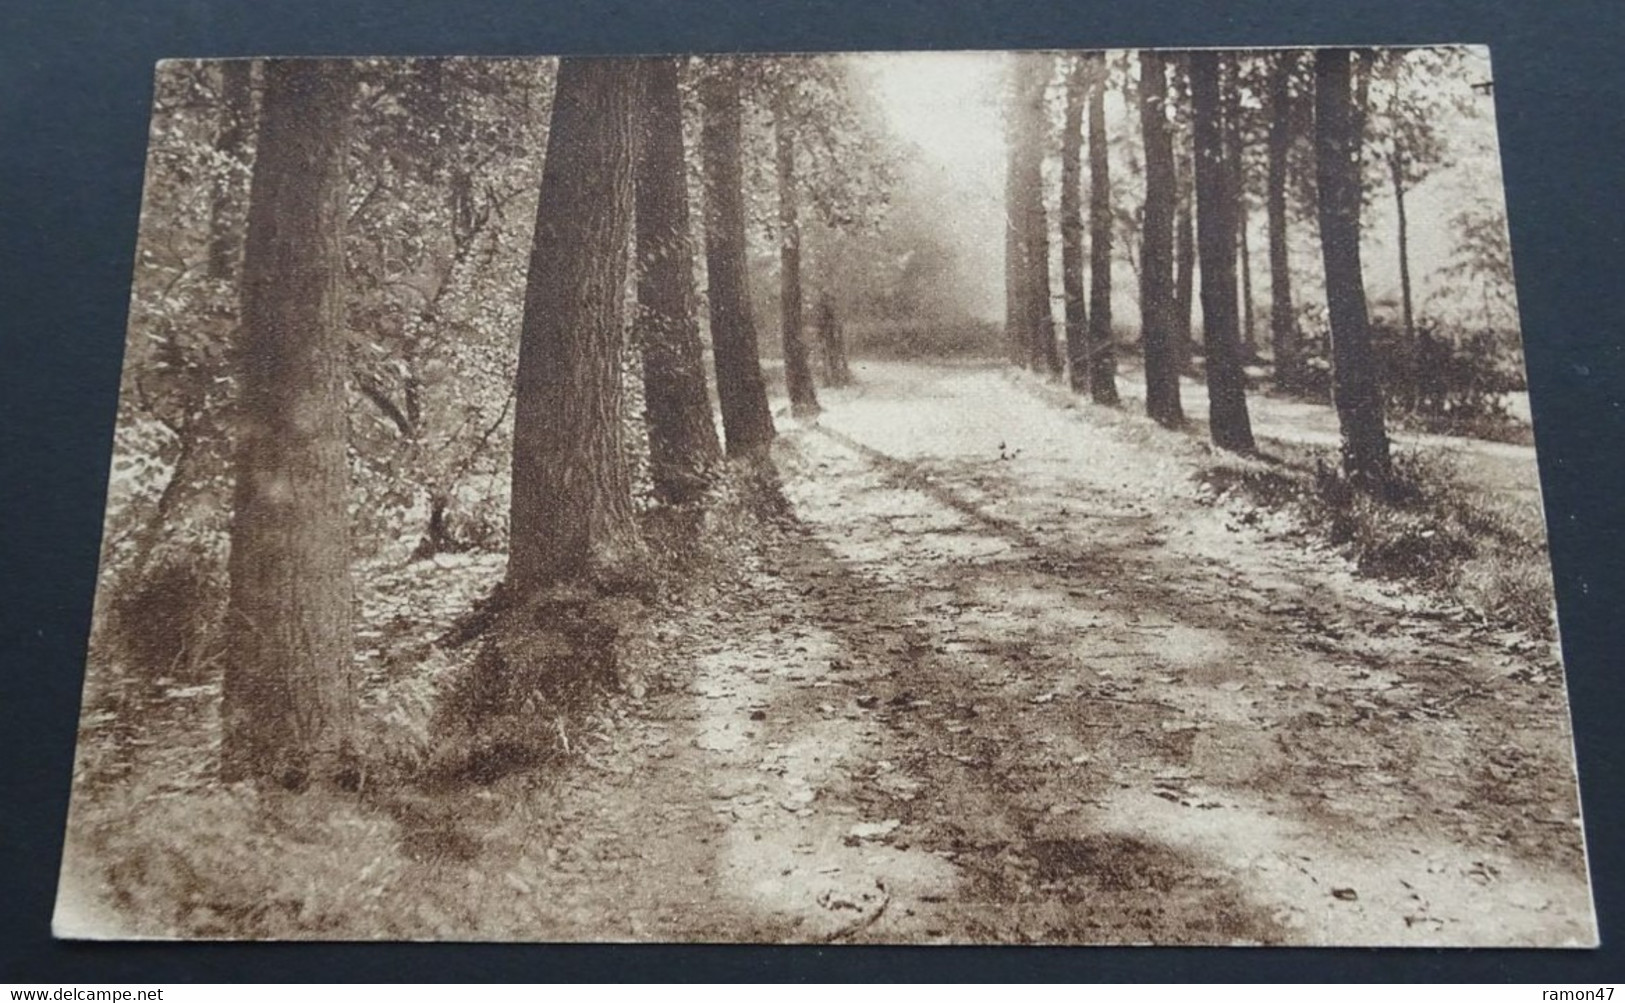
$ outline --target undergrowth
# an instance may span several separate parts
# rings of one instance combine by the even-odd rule
[[[1544,534],[1538,511],[1469,484],[1448,453],[1418,451],[1395,453],[1391,480],[1381,496],[1354,488],[1338,471],[1331,451],[1306,451],[1303,457],[1285,462],[1221,454],[1197,474],[1218,503],[1288,514],[1302,530],[1315,535],[1352,561],[1361,573],[1384,579],[1403,581],[1446,594],[1487,621],[1549,640],[1554,634],[1552,590]]]
[[[548,922],[528,844],[540,827],[535,793],[562,773],[553,767],[588,754],[646,694],[681,686],[683,669],[663,659],[656,627],[674,610],[735,586],[751,553],[779,532],[788,513],[771,466],[733,466],[704,505],[642,513],[649,568],[639,579],[662,586],[625,592],[549,594],[487,621],[461,644],[444,641],[501,576],[501,555],[448,554],[403,565],[377,565],[358,572],[357,657],[361,686],[362,786],[356,795],[316,791],[292,794],[254,783],[222,784],[218,778],[218,659],[205,680],[150,678],[150,666],[120,667],[129,655],[116,644],[93,656],[101,680],[129,674],[141,687],[103,686],[111,693],[134,692],[87,714],[68,840],[62,915],[74,930],[124,936],[276,939],[320,936],[537,938]],[[533,618],[526,630],[513,617]]]

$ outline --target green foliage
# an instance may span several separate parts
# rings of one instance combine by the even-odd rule
[[[1415,416],[1437,431],[1511,422],[1505,403],[1505,393],[1523,389],[1517,346],[1486,332],[1454,335],[1441,332],[1435,322],[1425,319],[1418,323],[1416,339],[1407,339],[1394,323],[1380,320],[1374,324],[1381,364],[1381,376],[1390,408],[1399,414]]]
[[[1413,49],[1393,48],[1369,51],[1362,55],[1364,70],[1369,76],[1369,102],[1364,119],[1366,181],[1364,189],[1368,203],[1383,193],[1391,195],[1396,181],[1407,192],[1424,181],[1437,170],[1451,165],[1456,153],[1450,130],[1452,123],[1477,116],[1479,108],[1467,76],[1468,51],[1462,48],[1433,47]]]
[[[1394,318],[1380,314],[1372,319],[1372,337],[1388,414],[1399,421],[1430,432],[1517,441],[1527,438],[1527,427],[1508,412],[1507,395],[1525,389],[1521,344],[1516,334],[1484,330],[1470,331],[1448,328],[1434,317],[1419,318],[1416,338],[1407,338]],[[1331,402],[1330,335],[1323,306],[1307,303],[1300,313],[1300,329],[1305,333],[1305,373],[1293,391],[1315,401]]]
[[[1518,315],[1509,235],[1499,176],[1482,177],[1494,173],[1481,168],[1471,171],[1461,207],[1449,220],[1454,239],[1450,260],[1434,273],[1440,283],[1429,303],[1435,312],[1448,313],[1487,332],[1517,335]]]
[[[746,191],[748,211],[758,230],[776,246],[777,188],[774,170],[773,131],[782,115],[795,138],[798,193],[814,220],[830,228],[871,232],[885,219],[897,181],[900,157],[885,129],[883,113],[869,95],[872,91],[863,65],[852,57],[829,55],[798,55],[733,65],[742,74],[746,107]]]
[[[218,146],[231,124],[251,110],[224,105],[218,64],[171,61],[156,78],[140,243],[137,252],[103,548],[103,569],[119,580],[153,549],[166,542],[200,546],[213,552],[222,538],[224,499],[229,498],[230,404],[234,389],[229,362],[237,309],[235,279],[212,268],[213,237],[219,232],[240,232],[245,219],[250,147],[224,150]]]
[[[375,60],[360,64],[361,89],[352,126],[346,260],[350,349],[354,537],[361,556],[386,548],[404,557],[438,507],[449,532],[437,545],[499,547],[506,522],[500,487],[506,479],[513,368],[536,178],[545,137],[553,63],[534,60]],[[113,480],[104,552],[115,579],[134,584],[130,569],[159,545],[178,545],[204,560],[223,560],[223,532],[230,494],[231,410],[235,384],[230,346],[236,330],[236,269],[245,223],[254,108],[222,106],[219,64],[170,62],[158,78]],[[223,148],[233,122],[247,124],[244,146]],[[232,250],[224,273],[215,262],[221,245]]]
[[[200,542],[183,541],[161,547],[138,567],[125,572],[126,580],[109,589],[105,607],[107,653],[132,673],[155,680],[165,678],[192,684],[211,677],[218,666],[221,625],[224,614],[227,584],[222,559]]]
[[[967,275],[978,263],[966,260],[942,229],[941,215],[952,196],[943,190],[941,178],[912,164],[901,171],[897,196],[877,230],[858,232],[823,226],[808,227],[804,237],[806,281],[813,290],[830,293],[844,324],[944,329],[972,324],[980,312],[974,284]],[[848,351],[860,355],[865,350],[852,341]]]
[[[554,70],[552,61],[456,60],[375,61],[366,65],[352,157],[352,202],[347,259],[353,385],[351,443],[360,533],[374,548],[382,541],[408,536],[440,507],[456,531],[440,541],[425,531],[426,547],[500,545],[499,519],[485,510],[491,486],[505,476],[511,433],[511,377],[515,365],[527,252]]]

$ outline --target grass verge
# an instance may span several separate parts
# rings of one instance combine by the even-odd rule
[[[1462,474],[1459,460],[1438,450],[1395,453],[1392,484],[1386,499],[1352,489],[1337,471],[1335,451],[1303,447],[1274,460],[1219,454],[1196,475],[1218,502],[1242,509],[1244,520],[1257,521],[1259,510],[1284,514],[1302,531],[1319,538],[1351,560],[1364,575],[1410,583],[1448,596],[1489,623],[1549,640],[1554,636],[1553,595],[1544,526],[1537,505],[1486,489]]]
[[[60,932],[69,936],[242,939],[547,939],[564,934],[548,904],[539,836],[570,822],[548,817],[546,792],[574,765],[613,743],[643,694],[680,687],[684,668],[664,658],[657,630],[682,608],[707,604],[716,591],[734,588],[751,553],[779,532],[783,502],[770,466],[732,468],[706,506],[645,514],[651,578],[663,587],[642,596],[560,596],[524,612],[566,615],[571,621],[540,624],[534,636],[507,638],[518,662],[561,644],[557,668],[567,668],[576,654],[569,635],[615,627],[616,673],[584,672],[586,686],[549,705],[551,683],[519,673],[519,707],[482,705],[481,643],[438,643],[502,575],[501,555],[449,554],[400,566],[358,567],[357,642],[362,711],[361,741],[366,770],[360,792],[309,791],[296,794],[253,783],[222,784],[218,777],[219,659],[211,660],[198,679],[136,676],[114,644],[92,654],[95,691],[89,693],[67,841]]]

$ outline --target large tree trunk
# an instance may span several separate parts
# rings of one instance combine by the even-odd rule
[[[1227,154],[1220,75],[1220,55],[1209,50],[1191,53],[1191,75],[1194,115],[1195,172],[1205,367],[1208,388],[1210,433],[1216,446],[1234,451],[1249,452],[1255,448],[1245,398],[1245,376],[1242,366],[1238,311],[1236,266],[1237,230],[1234,164]]]
[[[1068,65],[1061,152],[1061,208],[1062,263],[1065,316],[1065,336],[1069,383],[1072,390],[1083,393],[1089,386],[1089,334],[1084,282],[1084,224],[1081,187],[1082,173],[1083,112],[1088,87],[1087,70],[1081,57],[1072,56]]]
[[[1048,224],[1043,202],[1043,164],[1047,118],[1044,97],[1052,65],[1048,54],[1019,54],[1014,56],[1016,81],[1014,117],[1017,123],[1014,188],[1015,207],[1012,211],[1018,225],[1018,260],[1024,273],[1019,280],[1019,321],[1021,338],[1027,349],[1027,365],[1035,371],[1058,375],[1063,371],[1050,302],[1050,272]]]
[[[1318,209],[1332,345],[1333,367],[1333,396],[1341,430],[1344,471],[1351,481],[1366,487],[1382,487],[1390,473],[1389,445],[1385,430],[1382,396],[1371,338],[1360,256],[1361,146],[1356,110],[1350,101],[1350,52],[1341,48],[1316,51],[1315,138],[1317,165]]]
[[[210,278],[227,279],[236,274],[243,240],[241,209],[236,209],[243,191],[235,168],[248,160],[253,129],[252,74],[253,61],[246,59],[228,59],[219,64],[221,91],[220,111],[221,119],[215,146],[218,153],[231,164],[230,171],[217,168],[210,205],[210,236],[208,248],[207,271]]]
[[[331,62],[288,60],[266,63],[261,133],[252,176],[242,291],[243,307],[238,375],[238,425],[223,693],[221,777],[229,781],[263,776],[297,789],[311,782],[353,785],[357,695],[352,653],[349,559],[343,240],[346,214],[345,155],[353,83],[346,66]]]
[[[1108,72],[1105,53],[1089,55],[1092,76],[1088,107],[1090,186],[1090,246],[1089,365],[1091,398],[1097,403],[1112,406],[1120,403],[1116,382],[1116,362],[1112,326],[1112,216],[1111,189],[1104,109]]]
[[[781,280],[781,335],[785,365],[787,390],[793,414],[800,416],[815,416],[820,409],[805,342],[801,266],[801,236],[796,185],[795,141],[785,102],[781,97],[775,109],[775,161],[777,185]]]
[[[727,452],[730,457],[764,456],[775,434],[766,394],[749,291],[742,158],[742,114],[738,65],[725,59],[708,68],[701,85],[703,112],[701,143],[705,197],[706,258],[709,289],[709,309],[717,387]]]
[[[1021,118],[1015,111],[1019,90],[1019,73],[1013,69],[1009,85],[1009,99],[1012,106],[1005,118],[1006,159],[1004,276],[1005,280],[1005,335],[1008,358],[1013,365],[1024,366],[1029,365],[1028,338],[1023,310],[1028,298],[1024,287],[1029,273],[1024,264],[1023,223],[1020,213],[1019,181],[1021,173]]]
[[[1414,344],[1416,337],[1413,294],[1409,252],[1404,160],[1403,154],[1396,150],[1389,159],[1397,216],[1397,235],[1399,274],[1401,286],[1402,322],[1406,344]]]
[[[632,569],[642,550],[633,516],[630,473],[623,441],[622,392],[623,311],[634,200],[638,73],[636,61],[625,59],[566,58],[559,67],[527,280],[517,375],[507,586],[521,594],[563,582],[616,580]]]
[[[700,338],[682,131],[683,127],[678,64],[674,59],[648,59],[643,65],[643,127],[636,187],[636,238],[639,265],[638,292],[640,340],[643,354],[651,478],[657,499],[666,504],[682,505],[698,499],[708,487],[722,455],[707,393],[703,348]]]
[[[1276,387],[1291,389],[1301,385],[1301,358],[1295,309],[1292,296],[1287,222],[1287,196],[1292,135],[1291,78],[1299,60],[1296,52],[1284,51],[1271,55],[1268,100],[1270,117],[1267,144],[1268,173],[1266,202],[1271,299],[1270,312],[1271,343]]]
[[[1142,225],[1142,249],[1140,266],[1140,303],[1142,322],[1142,343],[1145,366],[1147,415],[1171,428],[1184,422],[1179,393],[1179,372],[1173,349],[1173,217],[1177,196],[1172,148],[1166,111],[1167,90],[1165,56],[1152,50],[1139,52],[1141,76],[1139,88],[1140,112],[1145,157],[1146,191]]]

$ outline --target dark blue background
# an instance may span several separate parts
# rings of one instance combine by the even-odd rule
[[[1616,737],[1625,643],[1621,498],[1625,496],[1625,374],[1622,370],[1625,77],[1619,0],[1476,3],[1465,0],[1207,0],[1082,0],[1078,2],[653,0],[577,4],[550,0],[284,0],[260,4],[197,0],[0,0],[0,481],[0,873],[0,981],[546,980],[583,978],[1324,980],[1492,980],[1601,983],[1621,973],[1618,952],[1125,949],[854,949],[472,946],[55,944],[48,928],[68,785],[138,211],[152,67],[157,58],[244,55],[483,54],[876,48],[969,48],[1481,42],[1492,44],[1518,278],[1599,911],[1605,942],[1622,936],[1620,749]]]

